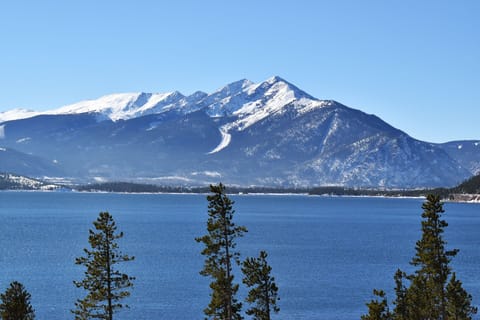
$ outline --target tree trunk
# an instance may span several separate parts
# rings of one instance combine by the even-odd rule
[[[107,299],[108,303],[107,310],[107,318],[108,320],[112,320],[113,318],[112,300],[111,287],[111,271],[110,250],[110,246],[109,235],[107,231],[106,234],[106,257],[107,277]]]
[[[265,289],[266,307],[266,316],[267,316],[266,320],[270,320],[270,300],[269,293],[268,278],[265,282]]]
[[[226,265],[227,287],[227,316],[227,320],[232,320],[232,297],[230,279],[230,269],[231,267],[229,251],[229,243],[227,226],[225,222],[226,222],[226,212],[222,213],[224,220],[224,232],[226,255]]]

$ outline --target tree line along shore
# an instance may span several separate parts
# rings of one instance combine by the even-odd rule
[[[435,188],[413,189],[387,188],[372,188],[332,186],[325,186],[306,188],[253,186],[246,187],[242,186],[229,186],[228,194],[296,194],[319,195],[342,196],[373,196],[396,197],[425,197],[429,194],[435,194],[440,196],[443,200],[469,202],[480,202],[480,173],[452,188]],[[7,173],[0,173],[0,190],[32,190],[55,191],[100,192],[131,193],[194,193],[205,194],[209,192],[209,186],[174,186],[115,181],[111,182],[95,183],[80,185],[56,184],[51,184],[38,180],[22,177]]]
[[[435,194],[440,196],[442,200],[459,201],[476,201],[480,202],[480,174],[461,183],[457,186],[452,188],[401,189],[356,188],[352,188],[336,186],[328,186],[309,188],[286,188],[264,187],[247,187],[229,186],[228,190],[229,194],[297,194],[320,195],[343,196],[374,196],[397,197],[425,197],[429,194]],[[106,182],[79,186],[74,188],[76,191],[100,192],[139,193],[199,193],[203,194],[209,192],[209,187],[183,187],[163,186],[125,182]]]

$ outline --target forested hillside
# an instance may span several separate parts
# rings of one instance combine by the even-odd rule
[[[453,193],[475,194],[480,194],[480,174],[479,174],[465,181],[456,187],[452,189]]]

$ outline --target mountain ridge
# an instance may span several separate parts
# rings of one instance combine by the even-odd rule
[[[178,91],[159,93],[136,92],[126,93],[116,93],[104,95],[96,99],[85,100],[75,103],[44,111],[38,111],[19,108],[6,111],[0,112],[0,123],[2,122],[25,119],[41,115],[55,115],[89,113],[100,113],[114,121],[121,120],[125,120],[153,113],[158,113],[168,111],[175,109],[178,111],[195,112],[205,106],[209,106],[212,110],[217,102],[222,102],[225,98],[248,92],[252,93],[259,88],[280,83],[291,88],[293,92],[303,97],[307,97],[311,100],[318,100],[282,78],[278,76],[274,76],[260,83],[255,83],[246,79],[239,80],[226,85],[209,94],[201,91],[197,91],[190,95],[186,96]],[[189,104],[198,105],[196,108],[182,110],[182,107]],[[208,113],[215,117],[215,112],[211,111]],[[149,109],[151,112],[146,113]]]
[[[209,94],[198,91],[188,96],[176,91],[165,93],[132,93],[108,95],[95,100],[89,100],[15,120],[9,112],[10,121],[0,122],[0,146],[40,158],[46,163],[50,163],[69,178],[85,182],[119,180],[197,185],[221,181],[234,185],[245,185],[309,187],[325,185],[335,185],[351,187],[422,187],[453,186],[471,176],[476,168],[480,168],[480,148],[471,150],[468,161],[465,153],[453,152],[449,144],[434,144],[415,139],[377,117],[349,107],[333,100],[317,99],[280,77],[276,76],[259,83],[243,79],[224,86]],[[40,176],[45,173],[30,170],[29,175]],[[22,111],[19,116],[30,115]]]

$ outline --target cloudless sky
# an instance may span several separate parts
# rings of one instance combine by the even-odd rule
[[[177,90],[187,95],[197,90],[211,92],[228,83],[245,78],[258,83],[274,75],[280,76],[317,98],[336,100],[350,107],[375,114],[392,125],[419,139],[435,142],[463,139],[480,139],[480,1],[407,0],[377,1],[340,0],[320,1],[244,0],[240,1],[212,0],[135,0],[29,1],[0,1],[0,111],[21,107],[36,110],[45,110],[111,93],[130,92],[164,92]]]

